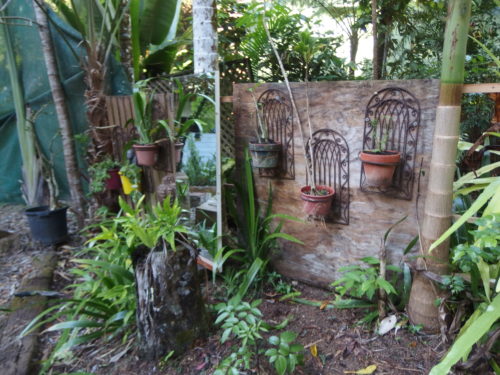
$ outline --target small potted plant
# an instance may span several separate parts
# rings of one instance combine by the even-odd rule
[[[373,140],[374,149],[361,151],[359,157],[362,162],[367,185],[378,188],[388,188],[392,183],[393,177],[396,167],[401,163],[401,155],[399,151],[387,150],[389,133],[393,126],[392,119],[383,122],[386,124],[379,124],[379,121],[366,119],[365,121],[369,121],[372,128]]]
[[[114,161],[108,156],[101,161],[90,166],[89,169],[91,180],[89,188],[92,193],[99,193],[104,191],[105,189],[110,190],[120,190],[121,184],[120,177],[118,173],[120,169],[118,164]]]
[[[56,245],[65,242],[68,238],[67,215],[68,206],[62,206],[57,199],[59,190],[55,177],[52,165],[47,161],[42,163],[42,174],[45,181],[45,185],[48,192],[48,205],[37,205],[26,209],[25,214],[27,218],[31,234],[32,239],[46,245]]]
[[[134,150],[137,158],[137,164],[143,166],[155,166],[157,159],[159,150],[159,146],[154,143],[153,136],[158,129],[158,121],[153,120],[153,109],[154,93],[148,94],[144,88],[146,84],[146,81],[140,81],[135,84],[134,92],[132,96],[134,109],[134,119],[133,121],[139,138],[137,143],[132,146]]]
[[[257,102],[254,92],[255,90],[255,86],[247,90],[251,93],[256,110],[256,115],[258,127],[257,128],[257,141],[253,141],[249,142],[249,149],[252,159],[252,166],[255,168],[276,168],[279,163],[280,152],[282,147],[281,144],[269,138],[268,129],[263,113],[262,104]]]

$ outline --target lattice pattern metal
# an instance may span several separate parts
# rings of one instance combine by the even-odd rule
[[[281,143],[282,147],[280,158],[280,165],[276,168],[266,169],[260,167],[259,172],[260,176],[269,177],[277,177],[283,179],[295,179],[294,152],[293,118],[290,100],[282,91],[274,89],[263,91],[258,100],[259,106],[262,110],[264,123],[268,130],[268,137],[276,142]]]
[[[308,140],[306,147],[307,162],[314,176],[314,183],[318,185],[326,185],[334,188],[335,193],[330,215],[325,218],[325,221],[348,225],[349,221],[350,192],[349,185],[349,148],[345,138],[336,131],[329,129],[322,129],[313,133],[312,138]],[[311,156],[311,149],[313,151]]]
[[[382,193],[389,196],[400,199],[411,200],[413,195],[415,161],[421,117],[420,104],[414,95],[405,89],[397,87],[389,87],[374,94],[366,106],[363,145],[363,150],[375,149],[377,143],[382,140],[384,133],[387,133],[387,150],[399,151],[401,155],[401,161],[394,174],[392,186],[384,189],[376,188],[367,185],[363,166],[361,169],[360,184],[361,191]]]

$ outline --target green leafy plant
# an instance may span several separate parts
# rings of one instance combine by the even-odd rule
[[[296,340],[297,336],[296,332],[286,331],[277,336],[271,336],[268,341],[274,347],[267,350],[264,354],[269,358],[269,362],[273,364],[278,374],[283,375],[287,373],[293,373],[297,364],[302,364],[303,360],[303,353],[304,349],[303,345],[293,342]]]
[[[365,257],[360,260],[369,266],[350,265],[345,267],[341,267],[339,271],[344,273],[342,277],[331,284],[340,295],[343,296],[347,293],[355,297],[360,298],[366,297],[369,300],[373,300],[376,292],[381,288],[388,294],[397,294],[395,287],[389,282],[379,276],[379,266],[380,262],[378,259],[371,257]],[[387,269],[398,273],[402,272],[400,268],[393,265],[388,265]]]
[[[189,183],[192,186],[204,186],[215,185],[216,170],[215,159],[215,155],[206,160],[202,159],[196,146],[193,137],[189,137],[187,143],[189,151],[189,158],[186,164],[183,168],[183,170],[188,177]]]
[[[299,219],[285,214],[272,214],[272,191],[270,186],[268,196],[266,209],[261,211],[257,206],[255,197],[253,177],[250,157],[246,149],[244,169],[243,184],[235,182],[238,199],[243,212],[239,215],[235,204],[236,200],[234,195],[226,199],[231,216],[236,222],[238,230],[238,239],[239,247],[245,250],[239,259],[246,264],[251,264],[257,259],[261,259],[265,267],[272,251],[278,248],[278,239],[289,241],[300,244],[303,244],[300,240],[288,234],[281,232],[285,220],[300,221]],[[273,227],[273,220],[279,220],[277,225]]]
[[[91,181],[89,187],[91,193],[98,193],[104,191],[105,185],[106,180],[110,177],[108,171],[118,167],[118,164],[114,161],[108,156],[101,161],[90,166],[88,170],[91,178]]]
[[[152,144],[153,142],[153,135],[159,130],[159,126],[166,122],[163,120],[153,120],[154,95],[155,93],[147,88],[147,84],[149,80],[143,80],[135,83],[132,98],[134,113],[133,123],[137,131],[138,137],[139,135],[138,143],[143,145]]]

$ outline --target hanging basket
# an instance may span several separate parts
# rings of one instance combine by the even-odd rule
[[[393,177],[396,167],[400,164],[401,160],[400,152],[396,151],[385,151],[381,152],[363,151],[358,155],[363,164],[363,167],[366,178],[366,182],[368,186],[383,188],[389,187],[392,183]]]
[[[330,212],[331,206],[335,192],[333,188],[328,186],[318,185],[316,187],[316,191],[323,192],[326,194],[319,194],[317,195],[311,194],[311,186],[305,186],[301,188],[301,198],[303,201],[303,210],[306,215],[315,217],[322,218],[326,217]]]
[[[279,165],[280,152],[282,148],[281,143],[254,143],[250,142],[249,145],[249,149],[252,159],[252,166],[255,168],[275,168]]]
[[[159,146],[156,144],[141,145],[137,144],[132,146],[134,150],[137,158],[137,164],[143,166],[153,166],[156,164],[159,150]]]

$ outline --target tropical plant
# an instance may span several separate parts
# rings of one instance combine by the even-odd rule
[[[215,185],[215,176],[216,172],[215,159],[215,155],[205,160],[201,158],[198,150],[192,137],[189,137],[187,143],[189,154],[189,158],[182,169],[187,176],[191,186],[204,186]]]
[[[48,327],[47,331],[62,331],[58,341],[48,360],[44,364],[42,372],[50,367],[57,359],[66,358],[72,347],[104,337],[108,340],[114,340],[121,337],[124,341],[134,339],[135,303],[135,279],[133,274],[129,248],[122,233],[122,227],[118,221],[105,219],[99,223],[88,228],[89,233],[95,233],[86,243],[86,247],[72,261],[77,265],[68,272],[76,277],[76,281],[67,288],[73,288],[72,297],[54,301],[53,305],[34,318],[20,334],[22,336],[43,325],[58,322]]]
[[[347,79],[347,70],[343,60],[336,55],[336,51],[340,44],[340,38],[328,35],[318,37],[319,43],[329,47],[316,50],[308,66],[304,65],[299,53],[294,47],[300,38],[300,32],[311,30],[313,26],[313,21],[302,14],[292,11],[282,0],[272,2],[254,2],[249,5],[244,15],[237,20],[237,27],[243,27],[248,31],[241,41],[240,49],[250,60],[254,77],[257,81],[274,82],[282,79],[278,60],[273,53],[264,25],[263,13],[266,15],[269,32],[275,42],[278,52],[289,75],[290,80],[297,81],[303,80],[307,71],[311,79],[320,80],[332,80]]]
[[[160,128],[160,124],[165,122],[165,120],[153,120],[154,97],[155,92],[148,89],[147,84],[148,80],[135,82],[132,98],[134,111],[134,118],[128,121],[132,122],[136,129],[139,137],[138,143],[144,145],[153,144],[154,142],[153,136]]]
[[[383,289],[388,295],[392,294],[397,295],[395,287],[397,279],[397,274],[402,272],[399,267],[392,265],[388,265],[387,269],[394,272],[396,277],[390,282],[384,278],[380,277],[379,270],[380,261],[373,257],[365,257],[360,260],[368,266],[363,267],[358,265],[351,265],[339,268],[339,272],[344,272],[343,276],[331,284],[342,297],[347,293],[355,297],[360,298],[366,297],[368,300],[372,301],[376,293],[379,289]]]
[[[267,204],[266,209],[261,211],[256,204],[254,189],[254,184],[250,158],[247,149],[245,153],[243,185],[235,181],[236,193],[238,201],[242,208],[241,214],[238,213],[234,194],[226,199],[231,217],[235,220],[238,231],[238,244],[240,248],[244,250],[239,258],[244,264],[249,265],[258,259],[262,260],[265,268],[270,258],[271,252],[277,249],[279,239],[301,244],[303,243],[296,238],[288,234],[281,232],[285,220],[300,221],[299,219],[285,214],[272,214],[272,190],[269,185]],[[279,224],[273,227],[273,220],[279,220]]]

